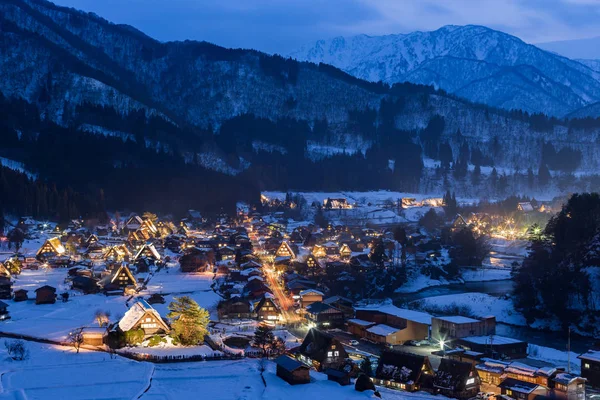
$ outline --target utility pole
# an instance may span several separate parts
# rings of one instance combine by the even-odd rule
[[[571,367],[570,362],[570,351],[571,353],[570,346],[570,335],[571,329],[569,326],[568,331],[568,341],[567,345],[568,361],[568,373],[570,374],[571,370],[570,372]]]

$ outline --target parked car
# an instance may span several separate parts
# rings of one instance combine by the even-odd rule
[[[352,340],[348,343],[352,346],[356,346],[359,345],[359,342],[356,340]]]

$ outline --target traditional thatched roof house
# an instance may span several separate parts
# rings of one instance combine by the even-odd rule
[[[467,399],[475,396],[479,391],[479,377],[473,365],[469,363],[443,358],[433,380],[433,385],[436,392],[445,396],[463,399]]]
[[[160,255],[153,244],[149,244],[147,243],[140,247],[140,248],[137,252],[134,258],[134,260],[136,260],[143,257],[146,258],[156,261],[160,261],[161,260],[161,256]]]
[[[107,260],[118,261],[116,262],[124,261],[129,262],[131,258],[132,254],[124,243],[119,245],[111,246],[104,254],[104,259]]]
[[[142,329],[146,337],[156,334],[168,333],[170,329],[159,313],[144,300],[138,300],[124,315],[119,322],[117,326],[118,330],[122,332],[138,329]]]
[[[119,267],[114,270],[111,274],[104,277],[99,283],[104,289],[106,291],[114,290],[119,289],[124,289],[128,287],[133,287],[134,289],[137,285],[135,278],[126,263],[122,263]]]
[[[292,259],[296,258],[296,253],[293,248],[287,241],[283,241],[275,253],[276,258],[277,257],[288,257]]]
[[[217,307],[217,312],[220,319],[248,319],[253,316],[251,303],[246,299],[241,298],[238,296],[233,296],[229,299],[220,301]]]
[[[276,321],[280,319],[280,309],[275,303],[272,297],[265,293],[260,301],[255,305],[254,310],[258,320],[271,321]]]
[[[44,244],[41,246],[36,255],[36,258],[41,259],[46,259],[54,257],[59,256],[65,255],[66,251],[65,247],[63,245],[58,237],[54,237],[46,240]]]
[[[434,371],[427,356],[385,350],[380,358],[373,382],[378,385],[410,391],[417,391],[426,388],[431,387],[434,375]]]
[[[303,342],[298,350],[298,359],[303,362],[314,367],[319,371],[323,371],[327,368],[331,368],[338,369],[342,367],[347,357],[347,354],[342,344],[332,336],[316,329],[311,329],[307,334]]]

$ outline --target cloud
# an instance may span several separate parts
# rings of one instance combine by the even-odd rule
[[[374,35],[410,32],[416,30],[433,30],[448,24],[460,25],[471,24],[483,25],[515,35],[530,43],[581,38],[596,36],[600,33],[600,0],[216,0],[55,0],[60,4],[94,12],[113,22],[130,24],[160,40],[182,40],[186,39],[205,40],[229,47],[257,48],[264,51],[284,53],[303,44],[319,39],[342,35],[353,35],[363,33]]]

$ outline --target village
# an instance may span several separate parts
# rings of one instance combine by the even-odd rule
[[[207,218],[193,209],[183,218],[160,217],[150,212],[126,215],[112,214],[107,222],[75,220],[63,225],[22,216],[7,228],[0,249],[0,332],[9,356],[14,362],[6,373],[27,376],[30,367],[17,367],[28,351],[49,353],[54,348],[85,353],[100,353],[135,365],[185,363],[236,369],[256,360],[264,385],[277,379],[286,385],[337,385],[361,392],[370,391],[389,399],[414,393],[418,397],[525,399],[544,398],[584,399],[592,397],[600,383],[600,348],[591,347],[582,353],[552,349],[498,333],[497,326],[521,318],[509,309],[509,316],[469,312],[465,307],[450,306],[424,307],[428,299],[413,301],[408,297],[433,285],[464,284],[470,281],[506,281],[524,254],[528,236],[541,234],[539,227],[557,207],[556,202],[517,201],[508,213],[491,214],[475,208],[470,213],[454,213],[458,202],[449,194],[441,198],[360,199],[356,196],[311,196],[265,193],[259,206],[239,205],[236,215],[218,215]],[[446,243],[465,236],[476,249],[469,251]],[[193,314],[198,336],[188,335],[185,317]],[[3,391],[11,392],[11,381],[2,377]],[[492,252],[479,238],[494,242]],[[556,356],[546,358],[532,352],[546,352]],[[513,249],[502,254],[500,247]]]

